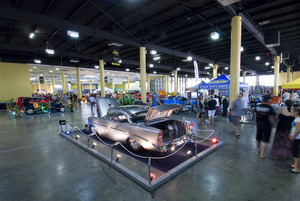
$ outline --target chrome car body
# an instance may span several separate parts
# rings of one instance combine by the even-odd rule
[[[97,101],[99,112],[98,113],[99,117],[88,117],[88,124],[91,130],[99,135],[109,139],[123,143],[127,143],[131,149],[138,151],[142,148],[155,151],[164,152],[170,149],[174,150],[176,146],[183,144],[193,136],[192,128],[193,124],[188,121],[177,120],[170,118],[172,111],[183,107],[179,105],[163,105],[150,108],[146,106],[118,106],[117,102],[113,99],[98,98]]]

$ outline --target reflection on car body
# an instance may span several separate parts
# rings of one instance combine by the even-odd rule
[[[153,150],[161,152],[167,151],[168,149],[174,150],[175,147],[184,143],[193,136],[192,129],[193,124],[188,121],[175,120],[170,118],[172,111],[183,107],[179,105],[163,105],[150,108],[146,106],[117,106],[115,99],[98,98],[97,102],[99,110],[99,117],[89,117],[88,122],[90,129],[99,135],[115,141],[128,144],[130,148],[137,151],[143,148],[147,150]]]

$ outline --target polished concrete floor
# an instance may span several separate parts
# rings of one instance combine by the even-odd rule
[[[288,166],[293,161],[273,159],[270,155],[271,143],[267,151],[267,159],[261,159],[256,155],[255,146],[255,124],[241,124],[241,139],[236,139],[234,135],[229,133],[230,124],[227,119],[218,118],[213,125],[196,124],[195,131],[200,135],[203,130],[216,129],[222,131],[226,145],[178,175],[151,194],[123,175],[106,164],[58,135],[58,119],[65,119],[74,126],[82,127],[87,121],[87,117],[92,115],[88,105],[84,104],[73,113],[29,116],[17,119],[9,120],[5,111],[0,111],[0,201],[43,200],[93,200],[132,201],[149,200],[168,201],[201,200],[208,201],[212,200],[265,201],[277,201],[299,200],[300,175],[290,173]],[[183,118],[195,121],[195,113],[181,113],[175,118]]]

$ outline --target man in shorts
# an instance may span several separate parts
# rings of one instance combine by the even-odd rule
[[[217,103],[213,96],[211,96],[210,99],[207,104],[208,106],[208,118],[209,116],[207,124],[208,123],[209,125],[210,121],[212,123],[214,123],[214,117],[216,109],[216,105]]]
[[[271,100],[271,96],[269,95],[264,95],[262,101],[262,103],[256,106],[255,110],[254,110],[256,114],[257,132],[256,136],[257,146],[257,153],[259,153],[260,151],[260,147],[261,141],[263,142],[260,156],[261,159],[265,158],[264,154],[268,143],[270,138],[272,127],[274,124],[274,120],[275,112],[273,108],[268,104]]]

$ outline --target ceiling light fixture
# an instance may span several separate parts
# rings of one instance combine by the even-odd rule
[[[68,30],[67,33],[67,35],[73,38],[78,38],[79,37],[79,33],[75,31]]]
[[[177,70],[180,71],[182,69],[179,67],[177,67]]]
[[[153,71],[153,74],[156,74],[156,71]]]
[[[48,48],[44,51],[47,53],[52,55],[56,52],[52,49],[48,49]]]
[[[35,66],[33,66],[33,68],[38,68]]]
[[[33,69],[29,69],[30,73],[32,70]]]
[[[108,46],[116,46],[120,47],[124,45],[119,43],[113,42],[111,43],[109,43]]]
[[[34,59],[35,64],[36,63],[39,63],[40,65],[41,61],[40,59]]]
[[[57,71],[61,69],[57,68],[55,68],[56,71],[57,69]]]
[[[149,64],[149,67],[152,68],[155,66],[153,64]]]
[[[160,57],[154,57],[153,60],[160,60]]]
[[[40,76],[43,76],[43,74],[40,74]]]
[[[54,70],[49,70],[50,73],[54,72],[52,71]]]
[[[270,63],[269,62],[265,62],[265,64],[267,67]]]
[[[211,37],[214,41],[215,40],[219,39],[219,33],[215,32],[214,32],[211,33]]]
[[[189,55],[186,59],[189,61],[192,61],[193,58],[190,56]]]
[[[210,66],[206,66],[205,69],[210,69],[211,67]]]
[[[244,50],[244,49],[241,45],[240,50],[242,53]]]
[[[260,56],[256,56],[255,59],[255,60],[259,61],[261,59]]]
[[[209,72],[206,73],[209,74]]]
[[[99,69],[99,66],[97,65],[95,65],[94,68]]]
[[[35,32],[34,34],[33,32],[29,34],[29,38],[31,39],[34,38],[35,34]]]
[[[79,59],[75,58],[71,58],[69,62],[75,63],[79,63]]]
[[[213,64],[211,63],[209,63],[209,66],[213,67]]]
[[[155,50],[150,50],[150,53],[153,55],[157,54],[157,51]]]
[[[189,75],[185,74],[185,78],[186,77]]]
[[[274,69],[274,66],[271,66],[272,69]]]
[[[126,68],[126,71],[129,72],[131,70],[128,68]]]
[[[225,66],[225,70],[228,70],[230,68],[226,67]]]

